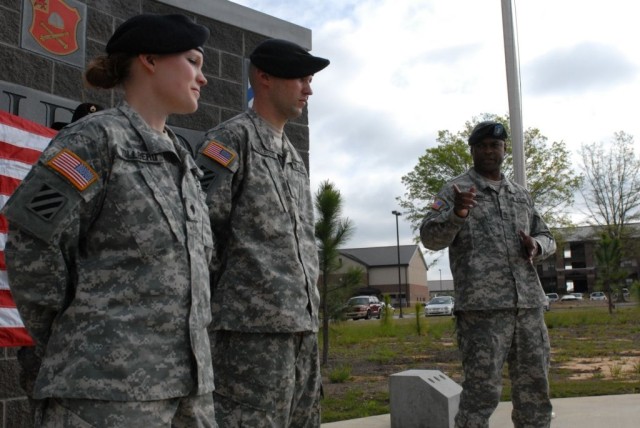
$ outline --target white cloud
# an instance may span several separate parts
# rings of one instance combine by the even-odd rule
[[[313,36],[313,54],[331,59],[331,65],[313,78],[314,93],[309,104],[312,190],[323,180],[329,179],[341,190],[346,204],[345,214],[355,222],[357,231],[349,246],[394,245],[396,241],[395,217],[390,212],[399,208],[395,198],[405,193],[400,178],[411,171],[424,150],[435,145],[438,130],[460,131],[466,121],[483,113],[507,114],[508,110],[502,24],[501,2],[470,0],[269,0],[236,0],[240,4],[311,29]],[[614,132],[622,130],[640,139],[640,122],[637,117],[640,94],[640,51],[637,46],[640,35],[636,2],[625,0],[521,0],[516,3],[524,127],[537,127],[552,141],[563,140],[574,155],[582,143],[610,140]],[[400,217],[400,244],[414,242],[410,226]],[[445,256],[430,274],[442,269],[443,278],[451,277]]]

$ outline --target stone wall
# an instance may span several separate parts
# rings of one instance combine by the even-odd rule
[[[307,48],[311,48],[311,32],[306,29],[235,4],[225,0],[192,0],[187,2],[174,0],[87,0],[76,2],[86,4],[86,20],[85,55],[86,61],[104,52],[104,47],[115,28],[126,19],[139,13],[184,13],[211,30],[211,36],[205,47],[204,72],[209,84],[202,89],[199,110],[192,115],[171,117],[168,124],[188,130],[202,132],[239,113],[245,108],[244,62],[247,56],[258,43],[269,37],[287,38]],[[107,106],[115,106],[119,101],[119,92],[89,89],[82,85],[82,68],[72,66],[62,61],[21,48],[21,21],[25,7],[31,7],[30,0],[0,0],[0,90],[3,82],[60,98],[64,107],[74,106],[82,102],[94,102]],[[15,348],[0,348],[0,428],[28,427],[28,402],[18,383],[18,367]],[[287,126],[286,132],[308,165],[309,135],[306,114]],[[7,94],[0,91],[0,108],[8,109]],[[43,115],[35,121],[47,126],[50,119]],[[62,109],[63,114],[70,114]]]

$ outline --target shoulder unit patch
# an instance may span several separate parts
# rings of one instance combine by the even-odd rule
[[[201,153],[212,159],[220,164],[226,168],[236,157],[236,153],[229,149],[228,149],[218,142],[212,139]]]
[[[78,156],[69,150],[63,149],[50,160],[47,163],[48,166],[56,171],[66,178],[71,184],[79,190],[83,191],[88,188],[91,184],[97,180],[98,176],[96,172],[85,162]]]

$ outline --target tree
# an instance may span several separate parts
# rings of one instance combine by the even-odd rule
[[[640,219],[640,159],[635,155],[633,137],[621,131],[614,134],[614,139],[610,145],[592,143],[581,147],[582,165],[585,175],[585,186],[581,191],[586,203],[589,222],[602,228],[603,234],[599,249],[600,253],[596,253],[599,264],[597,273],[603,276],[603,291],[607,292],[611,311],[612,302],[611,295],[612,290],[617,295],[622,295],[623,280],[628,274],[619,266],[624,258],[633,258],[640,250],[638,241],[631,224]],[[610,254],[615,249],[615,258]]]
[[[597,247],[594,254],[597,262],[598,272],[597,284],[607,295],[609,311],[610,315],[613,311],[613,306],[612,291],[614,287],[619,285],[620,281],[624,280],[627,276],[627,272],[621,268],[622,254],[621,240],[617,237],[613,237],[605,230],[601,236],[601,240]]]
[[[321,183],[315,195],[315,207],[318,215],[318,219],[315,224],[315,236],[318,243],[320,255],[320,270],[322,279],[321,294],[323,341],[322,365],[326,365],[328,361],[329,337],[329,321],[330,317],[329,306],[329,276],[339,268],[339,247],[347,241],[354,231],[352,223],[348,218],[341,218],[342,208],[342,200],[340,192],[330,181],[327,180]]]
[[[322,317],[327,318],[331,321],[340,321],[345,319],[345,314],[344,309],[346,301],[353,296],[354,290],[358,287],[362,287],[365,274],[364,270],[360,267],[350,267],[345,274],[338,275],[329,275],[327,283],[328,287],[326,297],[327,307],[327,314]]]
[[[594,143],[580,147],[585,177],[585,188],[581,190],[586,203],[590,221],[604,228],[611,238],[624,238],[626,225],[640,219],[640,159],[635,155],[633,137],[621,131],[614,134],[614,140],[607,150],[603,144]]]
[[[401,178],[407,190],[404,197],[398,199],[415,231],[419,227],[437,193],[449,180],[467,171],[473,164],[467,140],[474,126],[481,121],[492,120],[501,122],[509,132],[509,118],[486,114],[465,123],[463,130],[454,133],[447,130],[439,131],[436,141],[439,145],[427,149],[425,154],[420,157],[414,170]],[[567,226],[571,224],[565,208],[573,205],[574,195],[581,185],[582,177],[572,172],[568,151],[564,142],[554,142],[549,145],[546,137],[536,128],[528,128],[524,134],[526,170],[528,188],[542,217],[550,227]],[[510,149],[502,166],[504,174],[511,179],[514,175]]]

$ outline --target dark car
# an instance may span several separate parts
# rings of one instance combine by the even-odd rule
[[[350,318],[354,320],[361,319],[368,319],[374,316],[380,320],[382,304],[376,296],[356,296],[349,299],[346,306],[345,313],[346,318]]]

